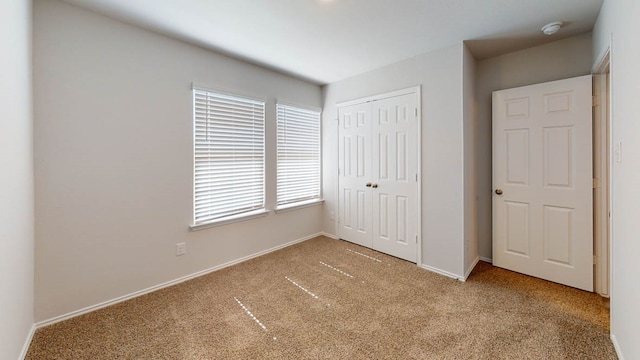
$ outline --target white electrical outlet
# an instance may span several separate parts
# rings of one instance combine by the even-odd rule
[[[178,243],[176,246],[176,256],[186,255],[186,243],[184,242],[182,243]]]

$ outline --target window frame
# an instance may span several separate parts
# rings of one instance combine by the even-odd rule
[[[192,84],[193,138],[192,148],[193,160],[193,177],[192,186],[193,194],[192,223],[189,229],[196,230],[266,216],[269,212],[266,207],[267,194],[266,187],[267,181],[266,177],[267,169],[267,100],[210,88]],[[253,143],[261,146],[261,169],[260,184],[256,183],[251,187],[260,189],[260,195],[255,198],[261,200],[261,204],[255,203],[251,209],[231,211],[228,213],[206,219],[198,219],[198,207],[203,205],[197,201],[204,196],[198,194],[198,180],[203,181],[201,176],[199,180],[198,171],[203,171],[203,165],[208,161],[198,160],[199,156],[206,156],[199,152],[198,146],[210,147],[207,154],[211,158],[214,152],[211,148],[214,140],[209,139],[203,141],[197,137],[202,136],[202,129],[198,130],[198,125],[208,127],[215,127],[216,122],[208,112],[212,111],[211,107],[222,107],[223,100],[236,101],[241,104],[234,107],[236,111],[256,106],[261,107],[262,117],[258,117],[258,128],[261,128],[261,140]],[[252,125],[247,125],[246,116],[230,116],[225,120],[218,119],[218,126],[234,127],[240,118],[245,120],[245,126],[240,126],[241,133],[252,127],[256,128],[256,116],[251,114]],[[204,116],[198,112],[199,101],[197,96],[206,96],[205,102],[208,113]],[[235,161],[232,156],[226,156],[227,166],[233,166]],[[212,162],[209,158],[209,167],[204,171],[211,171]],[[210,193],[214,185],[208,185]],[[255,165],[255,159],[251,164],[252,169]],[[230,135],[233,140],[236,133],[232,131],[235,135]],[[228,178],[236,178],[231,174]],[[201,107],[203,101],[199,100]],[[236,144],[234,139],[232,144]],[[255,151],[251,156],[255,156]]]
[[[320,109],[302,106],[280,101],[275,105],[276,125],[275,138],[276,148],[276,162],[275,166],[276,170],[276,180],[275,209],[276,213],[320,204],[324,202],[322,195],[322,112]],[[281,111],[285,111],[285,115],[287,110],[296,113],[313,113],[317,118],[317,130],[316,139],[317,147],[315,148],[317,160],[317,166],[314,171],[317,173],[315,181],[317,181],[317,193],[312,196],[301,197],[297,199],[281,202],[280,198],[281,194],[281,144],[281,121],[287,119],[281,119]],[[293,121],[300,115],[288,119],[288,121]],[[305,136],[298,133],[296,137]]]

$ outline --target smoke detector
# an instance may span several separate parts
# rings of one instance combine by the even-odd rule
[[[542,27],[541,30],[544,34],[549,36],[554,34],[558,32],[563,24],[563,22],[552,22]]]

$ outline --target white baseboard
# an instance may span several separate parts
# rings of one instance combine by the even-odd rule
[[[492,258],[482,257],[480,255],[479,260],[492,264],[493,264],[493,262]]]
[[[460,280],[465,281],[459,275],[455,274],[439,269],[426,265],[423,264],[418,266],[424,269],[441,275],[458,280]]]
[[[333,239],[337,240],[339,239],[336,235],[327,233],[325,232],[321,232],[320,235]]]
[[[615,336],[616,335],[610,334],[610,338],[612,342],[617,355],[619,360],[624,360],[622,353],[616,338]]]
[[[33,324],[30,330],[26,339],[19,357],[20,360],[24,360],[27,354],[34,335],[36,330],[36,326],[37,325]]]
[[[268,249],[213,267],[185,276],[157,285],[138,291],[78,310],[36,323],[34,328],[39,328],[44,327],[106,307],[138,297],[155,291],[181,283],[222,269],[281,249],[306,241],[325,234],[317,233]]]
[[[470,267],[465,271],[465,274],[463,279],[460,280],[465,281],[469,276],[473,270],[480,260],[479,256],[478,258],[477,256],[476,258],[472,263]]]

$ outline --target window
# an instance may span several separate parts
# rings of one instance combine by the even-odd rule
[[[265,212],[264,197],[264,143],[265,103],[261,101],[194,89],[194,226]]]
[[[318,200],[320,196],[320,112],[308,110],[286,105],[278,104],[277,109],[277,206],[281,207],[291,204],[307,201]]]

